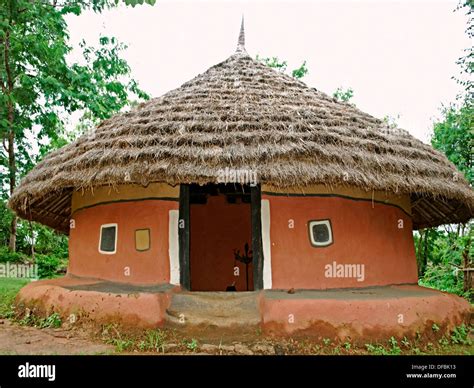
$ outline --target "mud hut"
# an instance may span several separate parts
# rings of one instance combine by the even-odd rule
[[[198,324],[208,320],[218,325],[261,325],[269,330],[317,332],[329,326],[335,335],[407,334],[422,330],[432,321],[452,326],[461,322],[469,312],[469,304],[459,297],[419,287],[412,230],[450,223],[467,222],[474,214],[474,194],[465,179],[445,156],[403,130],[389,127],[381,120],[333,98],[253,59],[245,50],[243,23],[235,52],[230,57],[172,91],[102,122],[97,129],[47,156],[22,181],[8,203],[20,217],[41,223],[69,235],[69,265],[67,277],[31,283],[20,292],[20,302],[60,310],[64,315],[79,310],[98,320],[113,319],[136,325],[151,326],[173,323]]]

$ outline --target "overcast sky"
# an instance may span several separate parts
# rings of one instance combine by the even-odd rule
[[[339,86],[350,87],[354,90],[353,102],[362,110],[381,118],[387,115],[398,117],[398,125],[424,141],[428,141],[433,118],[438,117],[441,104],[454,101],[461,88],[450,78],[460,72],[455,62],[470,44],[465,31],[467,20],[463,12],[453,12],[458,2],[449,0],[427,1],[316,1],[251,1],[157,0],[156,6],[121,7],[98,15],[88,12],[67,19],[74,48],[83,37],[90,44],[96,44],[100,35],[114,36],[130,46],[124,55],[133,70],[133,76],[144,90],[155,97],[173,89],[231,55],[235,50],[240,24],[241,14],[245,14],[246,46],[249,55],[277,56],[288,61],[290,70],[297,67],[306,59],[309,73],[303,80],[309,85],[330,94]],[[78,59],[78,51],[74,51],[71,59]]]

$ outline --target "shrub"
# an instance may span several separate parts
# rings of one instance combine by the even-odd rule
[[[58,256],[54,255],[47,255],[37,254],[36,257],[36,263],[38,266],[38,274],[39,278],[51,278],[57,276],[58,271],[61,267],[62,261]]]
[[[7,246],[0,246],[0,263],[4,263],[9,262],[19,263],[28,261],[28,257],[25,255],[19,252],[11,252],[8,248]]]

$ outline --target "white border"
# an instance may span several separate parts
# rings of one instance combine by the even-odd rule
[[[118,231],[118,224],[116,223],[111,223],[107,224],[102,224],[100,228],[99,244],[98,249],[99,253],[111,255],[116,253],[117,249]],[[111,227],[114,226],[115,228],[115,232],[114,251],[111,252],[107,251],[102,251],[100,247],[101,247],[102,233],[102,229],[106,227]]]
[[[319,220],[315,221],[310,221],[309,224],[309,233],[312,245],[318,247],[325,247],[331,245],[333,242],[332,230],[331,225],[329,220]],[[329,241],[323,243],[314,241],[313,228],[314,225],[326,225],[328,229],[329,233]]]
[[[263,289],[272,289],[272,274],[271,251],[270,226],[270,203],[268,199],[261,199],[261,216],[262,238],[263,254],[264,258],[263,267]]]
[[[170,278],[170,283],[176,285],[180,285],[180,276],[179,251],[178,223],[179,219],[179,210],[169,210],[169,227],[168,231],[169,245],[169,256]]]

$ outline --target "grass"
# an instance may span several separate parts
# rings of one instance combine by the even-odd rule
[[[245,339],[241,343],[251,348],[262,341],[264,344],[273,346],[275,350],[279,348],[284,350],[282,354],[295,355],[421,355],[474,355],[474,345],[471,338],[474,327],[463,325],[454,328],[451,332],[440,335],[435,339],[430,337],[431,342],[421,334],[412,339],[391,337],[383,341],[372,343],[356,344],[349,341],[341,342],[327,338],[317,340],[289,338],[268,338],[263,335]],[[102,339],[106,343],[114,345],[116,353],[151,353],[160,354],[167,353],[166,348],[173,343],[171,352],[178,354],[189,354],[196,353],[200,349],[202,344],[216,344],[214,339],[205,337],[193,338],[187,337],[188,333],[176,332],[171,329],[160,329],[129,332],[122,332],[120,327],[116,324],[103,326]],[[222,354],[217,349],[215,354]],[[441,331],[435,328],[433,332]]]
[[[168,339],[169,333],[163,330],[158,329],[152,330],[140,331],[137,333],[125,333],[119,330],[119,326],[116,324],[103,325],[101,340],[106,343],[114,346],[117,353],[126,352],[145,352],[164,353],[164,349]]]
[[[53,313],[46,317],[42,317],[38,316],[31,312],[32,311],[27,310],[23,318],[16,320],[20,325],[36,327],[41,329],[48,328],[57,328],[61,327],[62,323],[61,316],[57,313]]]
[[[0,318],[12,318],[14,311],[12,305],[17,294],[22,287],[29,283],[29,280],[25,279],[11,278],[0,278]]]
[[[0,319],[15,319],[14,299],[22,287],[29,283],[29,279],[11,278],[0,278]],[[58,313],[53,313],[46,317],[39,317],[33,314],[28,310],[24,317],[17,322],[21,325],[25,325],[43,328],[59,328],[62,324],[62,320]]]
[[[164,352],[164,347],[166,339],[166,332],[159,330],[148,330],[145,334],[145,338],[141,341],[138,346],[141,351],[149,351],[160,352],[158,351]]]

